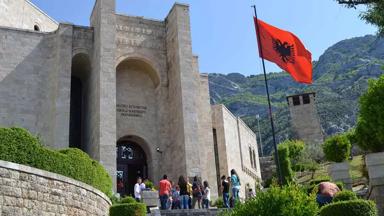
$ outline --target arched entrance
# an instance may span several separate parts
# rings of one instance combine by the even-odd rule
[[[86,125],[86,121],[89,117],[88,107],[89,87],[89,80],[91,68],[90,60],[88,55],[83,53],[79,53],[72,57],[71,74],[70,103],[70,117],[69,140],[69,147],[81,149],[85,151],[86,149],[86,139],[85,135]]]
[[[122,139],[117,142],[117,191],[121,196],[125,196],[129,195],[133,196],[133,192],[134,186],[136,182],[137,177],[141,177],[144,179],[148,179],[148,174],[147,157],[144,151],[136,141],[128,139]]]

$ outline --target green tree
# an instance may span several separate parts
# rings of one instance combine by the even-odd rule
[[[291,162],[289,156],[289,146],[286,144],[280,144],[278,147],[278,153],[280,165],[281,172],[282,176],[283,184],[285,185],[293,181],[293,172],[291,166]]]
[[[336,135],[329,138],[325,141],[322,147],[327,160],[335,162],[342,162],[346,160],[347,160],[350,155],[351,148],[351,144],[349,140],[345,134],[341,135]]]
[[[384,151],[384,117],[383,113],[384,107],[384,74],[379,79],[375,80],[370,80],[369,83],[368,90],[360,97],[359,102],[359,106],[360,108],[357,125],[355,132],[355,137],[358,145],[364,150],[375,152],[379,152]]]
[[[364,20],[368,23],[372,24],[378,27],[379,29],[379,34],[384,35],[384,1],[382,0],[336,0],[341,4],[345,4],[347,7],[354,8],[358,5],[359,5],[363,4],[367,6],[367,10],[363,12],[360,14],[360,18]]]

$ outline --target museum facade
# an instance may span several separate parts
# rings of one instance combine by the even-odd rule
[[[196,175],[209,182],[214,196],[218,193],[220,175],[228,175],[231,169],[235,168],[243,181],[242,195],[244,196],[246,187],[253,187],[256,179],[261,177],[256,136],[240,119],[234,116],[222,105],[211,106],[209,92],[208,75],[199,73],[198,58],[192,54],[192,48],[189,9],[188,5],[175,3],[165,20],[158,20],[115,14],[115,0],[96,0],[90,19],[90,26],[81,26],[65,23],[58,23],[27,0],[0,0],[0,125],[25,127],[40,137],[44,145],[57,149],[71,147],[80,148],[96,160],[101,162],[113,178],[116,191],[122,194],[130,194],[137,175],[157,182],[165,173],[175,182],[180,174],[190,178]]]

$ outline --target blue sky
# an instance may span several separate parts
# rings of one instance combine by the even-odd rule
[[[312,53],[313,59],[317,60],[322,53],[330,46],[343,39],[375,33],[377,29],[358,18],[359,12],[365,8],[348,9],[339,5],[333,0],[228,0],[180,0],[179,2],[190,4],[192,33],[193,53],[199,55],[201,72],[218,73],[226,73],[237,72],[248,75],[261,73],[261,62],[258,56],[256,40],[252,17],[254,12],[250,5],[257,3],[259,18],[278,27],[295,33]],[[89,17],[95,0],[30,0],[53,18],[60,22],[68,22],[80,25],[89,25]],[[175,1],[171,0],[117,0],[117,13],[139,16],[161,20],[165,18]],[[281,71],[278,67],[271,63],[267,63],[267,71]]]

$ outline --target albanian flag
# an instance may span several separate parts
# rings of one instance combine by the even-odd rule
[[[286,71],[298,82],[302,83],[311,84],[312,82],[312,63],[311,54],[304,46],[298,38],[293,34],[287,31],[282,30],[266,23],[255,17],[255,22],[257,34],[261,38],[258,38],[259,52],[260,57],[275,63],[281,68]]]

